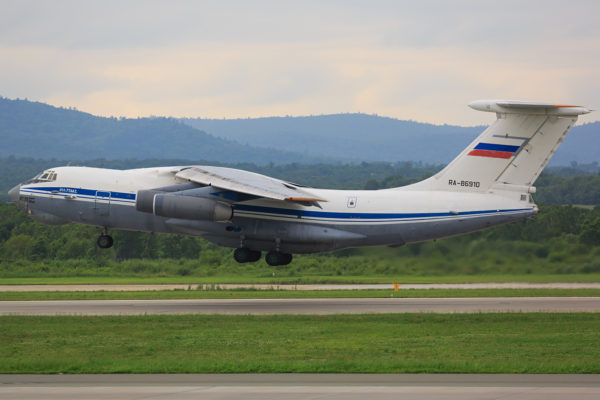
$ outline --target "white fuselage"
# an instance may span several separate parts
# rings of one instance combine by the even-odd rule
[[[161,217],[136,210],[136,193],[141,190],[184,183],[173,174],[183,167],[168,167],[120,170],[80,167],[60,167],[54,169],[55,181],[23,183],[20,188],[21,204],[35,218],[42,222],[75,222],[110,228],[156,232],[180,233],[201,236],[219,244],[237,248],[241,242],[260,250],[282,249],[289,252],[300,253],[332,250],[347,247],[386,245],[398,245],[443,237],[472,231],[528,217],[537,212],[537,207],[521,194],[507,191],[480,193],[453,192],[432,190],[414,190],[411,186],[381,190],[337,190],[302,188],[305,192],[327,200],[315,205],[301,204],[261,198],[236,202],[232,200],[233,217],[227,222],[200,221]],[[214,188],[212,195],[218,200],[225,194]]]

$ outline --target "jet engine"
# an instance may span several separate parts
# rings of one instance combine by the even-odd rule
[[[138,190],[136,197],[136,209],[141,212],[150,213],[154,213],[154,199],[155,195],[165,193],[164,191],[158,190]]]
[[[231,219],[232,215],[232,208],[228,205],[212,199],[170,194],[158,194],[154,196],[154,215],[173,218],[202,220],[215,221],[227,221]]]
[[[138,211],[145,212],[164,217],[182,219],[188,219],[210,221],[227,221],[231,219],[233,211],[231,206],[216,200],[204,197],[198,197],[175,192],[166,193],[160,190],[142,190],[138,191],[136,199],[136,208]]]

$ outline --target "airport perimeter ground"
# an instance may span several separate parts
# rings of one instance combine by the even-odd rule
[[[219,398],[303,398],[321,396],[328,398],[361,398],[368,394],[374,398],[390,398],[405,394],[415,398],[498,398],[504,396],[515,398],[598,398],[600,392],[600,325],[600,288],[593,282],[579,286],[538,286],[460,289],[453,287],[438,289],[414,288],[394,291],[392,284],[383,289],[353,290],[275,290],[271,288],[249,288],[194,290],[191,286],[166,290],[106,290],[112,287],[99,287],[92,291],[74,291],[90,287],[76,285],[58,290],[36,290],[35,286],[20,292],[0,287],[0,314],[13,314],[0,316],[0,372],[4,374],[169,373],[337,373],[332,379],[322,381],[304,374],[296,381],[272,375],[242,375],[248,378],[224,380],[191,379],[178,386],[173,383],[174,375],[156,378],[155,390],[148,389],[150,383],[133,375],[129,385],[109,377],[100,382],[94,378],[66,381],[57,374],[40,380],[31,375],[15,380],[3,374],[0,398],[60,398],[66,396],[88,398],[169,396]],[[334,313],[327,315],[297,315],[274,313],[270,315],[227,315],[223,312],[200,314],[201,306],[192,305],[191,314],[176,315],[168,311],[153,316],[139,308],[136,315],[67,315],[55,316],[19,315],[1,310],[11,304],[24,303],[30,309],[52,305],[64,311],[69,301],[90,305],[90,299],[128,300],[138,298],[160,301],[201,301],[212,298],[228,301],[288,302],[307,301],[325,307],[328,298],[342,303]],[[461,308],[444,314],[430,308],[427,313],[403,310],[352,314],[374,300],[387,308],[393,302],[418,302],[420,298],[447,308],[459,301],[496,307],[495,311],[481,313],[475,308],[467,313]],[[446,381],[430,379],[431,384],[408,379],[406,373],[491,373],[528,375],[507,375],[503,383],[482,375],[458,375]],[[550,306],[523,313],[528,298],[535,302],[550,299]],[[340,373],[370,373],[355,385],[349,385]],[[576,375],[566,375],[568,384],[553,378],[540,379],[538,374],[585,374],[583,380]],[[574,302],[589,307],[582,310],[563,306]],[[516,304],[517,309],[501,309],[508,304]],[[102,391],[106,385],[113,391]]]

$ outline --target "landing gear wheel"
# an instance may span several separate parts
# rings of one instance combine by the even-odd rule
[[[105,249],[108,248],[112,247],[113,243],[113,238],[109,235],[103,234],[98,237],[97,242],[98,247]]]
[[[239,263],[255,262],[259,260],[261,256],[261,251],[254,251],[246,247],[237,248],[234,252],[234,259]]]
[[[255,262],[257,261],[261,258],[261,254],[262,255],[260,251],[251,251],[250,253],[250,257],[249,262]]]
[[[265,257],[265,259],[268,265],[273,266],[287,265],[291,262],[293,257],[292,254],[270,251]]]
[[[293,255],[291,254],[285,253],[281,253],[283,257],[283,260],[281,264],[279,265],[286,265],[290,264],[293,258]]]

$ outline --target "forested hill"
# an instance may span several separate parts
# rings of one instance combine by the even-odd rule
[[[182,119],[188,124],[216,136],[255,146],[268,146],[280,149],[294,149],[299,152],[316,155],[368,161],[420,161],[431,164],[446,164],[462,151],[485,127],[464,127],[448,125],[435,125],[362,114],[337,114],[330,115],[299,117],[278,117],[243,119]],[[581,163],[600,162],[600,122],[575,126],[552,159],[549,165],[567,165],[573,161]],[[490,124],[494,119],[494,114],[489,114]]]
[[[99,117],[72,109],[58,108],[46,104],[21,100],[11,100],[0,97],[0,157],[14,156],[41,159],[79,160],[106,159],[175,159],[204,160],[209,162],[269,164],[312,163],[330,163],[372,161],[394,162],[417,161],[433,165],[446,164],[482,131],[485,127],[440,126],[362,114],[344,114],[302,117],[281,117],[226,120],[202,119],[144,118],[131,119]],[[600,121],[575,127],[552,159],[550,165],[567,165],[574,161],[581,163],[600,162]]]
[[[324,160],[297,153],[242,145],[230,140],[215,137],[172,118],[143,118],[135,119],[99,117],[72,109],[57,108],[46,104],[24,100],[11,100],[0,97],[0,156],[32,157],[41,159],[86,160],[99,158],[112,159],[135,158],[179,158],[227,162],[252,162],[258,164],[300,162],[314,162]]]
[[[341,158],[371,161],[421,161],[434,164],[449,162],[486,127],[439,126],[372,115],[360,114],[335,114],[331,115],[296,117],[277,117],[221,120],[217,119],[182,119],[189,125],[206,131],[216,136],[233,140],[246,144],[251,143],[256,146],[271,146],[278,149],[293,148],[303,153],[334,156]]]

